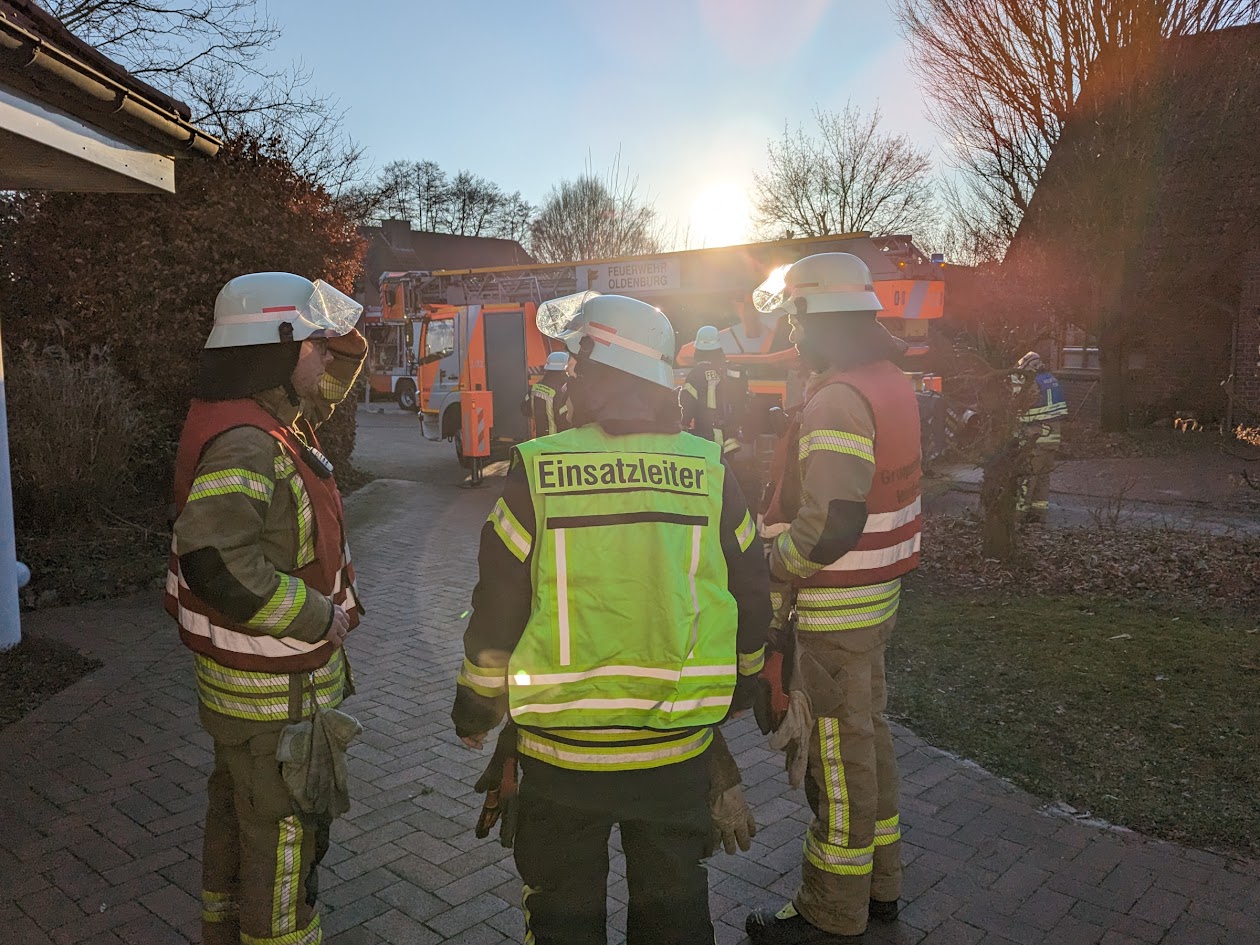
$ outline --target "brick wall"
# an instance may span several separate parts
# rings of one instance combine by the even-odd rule
[[[1100,67],[1057,146],[1003,266],[1055,301],[1055,317],[1097,329],[1104,314],[1112,316],[1113,337],[1122,337],[1129,359],[1128,402],[1133,422],[1140,424],[1192,410],[1207,422],[1225,417],[1231,348],[1236,321],[1243,332],[1235,390],[1237,411],[1260,415],[1260,256],[1250,249],[1260,243],[1260,154],[1251,143],[1260,106],[1260,24],[1200,35],[1170,43],[1139,85],[1122,69],[1113,76]],[[1127,246],[1127,258],[1114,250]]]
[[[1235,398],[1235,418],[1239,421],[1260,421],[1260,250],[1253,250],[1245,256],[1242,291],[1240,301],[1234,388]]]

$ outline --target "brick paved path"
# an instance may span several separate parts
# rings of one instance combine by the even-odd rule
[[[361,692],[348,707],[364,723],[367,734],[352,751],[354,810],[337,825],[322,879],[325,925],[331,945],[423,945],[436,942],[493,943],[520,940],[519,886],[510,860],[494,840],[478,842],[470,832],[481,798],[470,789],[485,760],[454,743],[447,717],[475,560],[475,536],[495,493],[378,480],[351,500],[352,536],[370,615],[349,646]],[[199,835],[210,746],[196,725],[189,661],[154,595],[122,602],[31,614],[26,631],[70,640],[106,665],[0,734],[0,945],[157,945],[197,940]],[[899,729],[909,903],[896,927],[867,934],[869,942],[943,945],[1260,944],[1260,867],[1043,815],[1036,800],[976,768],[949,758]],[[751,855],[715,857],[710,866],[713,909],[721,945],[742,941],[742,918],[749,907],[779,904],[795,887],[805,813],[802,793],[788,793],[777,762],[747,721],[730,730],[761,828]],[[614,885],[611,926],[624,928],[624,882]]]

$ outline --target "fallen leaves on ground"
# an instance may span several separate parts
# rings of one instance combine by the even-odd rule
[[[939,581],[961,590],[1017,590],[1045,595],[1072,594],[1130,600],[1156,599],[1189,605],[1207,604],[1257,612],[1260,608],[1260,538],[1224,536],[1154,528],[1026,528],[1020,533],[1018,558],[1006,563],[983,557],[980,524],[965,518],[928,515],[925,520],[920,580]]]

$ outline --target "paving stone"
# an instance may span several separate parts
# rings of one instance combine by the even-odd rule
[[[362,927],[377,936],[380,941],[396,945],[427,945],[444,941],[442,936],[424,926],[421,922],[398,910],[392,909],[367,921]]]
[[[483,893],[427,921],[429,927],[446,937],[450,937],[488,919],[509,907],[507,903],[495,896]]]
[[[116,931],[117,938],[128,945],[185,945],[190,941],[187,937],[154,915],[146,915],[119,927]]]
[[[377,893],[378,897],[409,917],[417,921],[424,921],[449,909],[449,904],[433,894],[417,887],[413,883],[403,880],[383,889]]]
[[[449,707],[476,560],[476,537],[495,494],[379,480],[368,488],[393,511],[384,517],[361,514],[351,498],[352,541],[370,615],[350,644],[361,692],[346,706],[367,728],[349,761],[354,809],[337,823],[323,871],[323,924],[328,945],[422,945],[444,941],[491,945],[523,938],[520,885],[508,851],[471,833],[482,799],[471,789],[488,756],[467,752],[450,732]],[[0,775],[0,945],[163,945],[196,939],[205,777],[212,763],[212,743],[198,725],[188,657],[148,595],[113,603],[33,613],[30,630],[71,642],[105,662],[104,667],[0,733],[0,752],[11,761]],[[905,879],[901,921],[867,931],[868,945],[1180,945],[1260,943],[1260,866],[1045,815],[1041,802],[893,727],[902,770]],[[750,908],[781,905],[798,888],[802,838],[812,817],[801,790],[788,790],[780,754],[771,752],[749,718],[726,727],[760,825],[751,852],[710,860],[710,901],[720,945],[743,943],[742,919]],[[610,925],[619,937],[627,906],[624,857],[615,831],[609,881]],[[415,567],[396,569],[405,555]]]
[[[49,931],[81,919],[85,915],[73,899],[57,889],[49,888],[32,894],[23,898],[20,904],[23,911],[42,929]]]
[[[333,908],[341,908],[364,896],[369,896],[397,883],[397,876],[382,866],[347,881],[333,885],[328,885],[325,890],[321,890],[320,900]]]

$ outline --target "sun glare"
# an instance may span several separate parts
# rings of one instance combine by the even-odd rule
[[[721,246],[746,242],[749,226],[749,206],[746,192],[734,183],[724,181],[709,184],[695,199],[691,208],[689,241],[691,246],[697,248]]]

